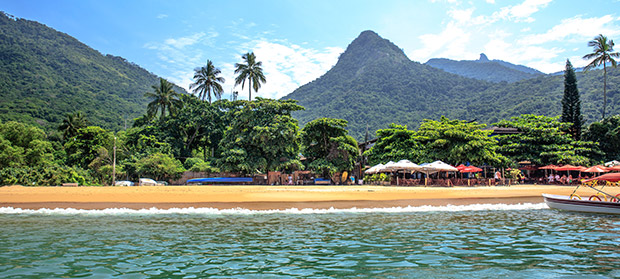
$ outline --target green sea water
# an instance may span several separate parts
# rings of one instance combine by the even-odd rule
[[[525,209],[427,208],[423,210],[378,210],[257,212],[244,210],[157,210],[143,211],[121,210],[93,211],[24,211],[7,208],[0,209],[0,278],[298,278],[589,278],[620,278],[620,216],[564,213],[536,205]]]

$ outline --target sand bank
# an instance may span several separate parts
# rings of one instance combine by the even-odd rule
[[[154,207],[164,209],[178,207],[246,208],[259,210],[268,209],[307,208],[367,208],[428,205],[455,205],[485,203],[505,203],[510,204],[530,202],[534,203],[543,202],[542,193],[565,195],[572,193],[574,187],[559,186],[519,185],[520,186],[434,188],[428,187],[341,186],[152,186],[130,187],[26,187],[18,186],[0,187],[0,207],[9,207],[29,209],[50,208],[74,208],[83,209],[128,208],[137,209]]]

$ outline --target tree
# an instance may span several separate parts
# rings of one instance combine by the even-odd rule
[[[601,34],[600,34],[587,44],[588,46],[594,48],[594,52],[586,55],[583,58],[588,60],[593,59],[584,69],[584,72],[597,67],[603,64],[604,74],[604,98],[602,114],[602,118],[605,119],[606,114],[607,94],[606,95],[607,75],[606,64],[609,63],[616,69],[617,63],[613,58],[617,58],[620,57],[620,53],[616,52],[613,52],[614,42]]]
[[[598,143],[601,151],[602,151],[601,156],[596,156],[595,158],[600,161],[620,160],[620,115],[615,115],[598,122],[592,123],[584,132],[583,136],[584,140],[596,142]]]
[[[578,140],[581,138],[581,128],[583,124],[583,118],[581,114],[581,104],[579,92],[577,86],[577,79],[572,65],[567,58],[565,73],[564,71],[564,95],[562,101],[562,112],[561,121],[563,122],[572,123],[568,131],[572,135],[573,139]]]
[[[223,153],[216,163],[222,170],[246,173],[266,172],[274,170],[291,169],[298,169],[302,167],[299,157],[299,128],[295,119],[291,116],[291,112],[304,109],[296,104],[296,100],[276,100],[257,97],[255,101],[237,101],[229,104],[226,122],[230,123],[227,127],[223,138],[220,143]]]
[[[322,172],[324,177],[330,177],[335,173],[341,171],[350,171],[354,168],[356,160],[359,154],[357,143],[348,133],[346,129],[347,125],[347,121],[342,119],[320,118],[306,124],[301,133],[301,141],[303,148],[303,153],[307,160],[310,168],[318,172]]]
[[[147,92],[144,94],[145,96],[154,99],[147,105],[147,114],[150,119],[154,118],[159,110],[161,114],[160,117],[160,121],[164,120],[166,109],[169,115],[173,115],[182,105],[182,103],[179,99],[179,94],[173,90],[171,83],[161,77],[159,86],[152,86],[155,92]]]
[[[79,110],[78,112],[70,114],[66,114],[65,118],[58,128],[59,131],[63,132],[63,138],[66,140],[76,135],[78,130],[85,127],[89,125],[89,122]]]
[[[571,164],[586,165],[590,164],[590,158],[598,153],[595,143],[584,141],[576,141],[568,134],[564,132],[568,130],[570,123],[559,122],[559,117],[552,117],[533,115],[522,115],[517,117],[512,117],[511,120],[503,120],[493,125],[500,127],[506,127],[517,128],[520,133],[514,134],[501,135],[497,137],[499,145],[499,152],[516,162],[523,161],[529,161],[537,165],[558,164]]]
[[[415,135],[415,139],[425,150],[426,161],[441,160],[452,164],[465,163],[469,162],[475,165],[480,165],[487,164],[495,166],[506,166],[509,160],[501,154],[497,152],[498,147],[496,138],[490,136],[492,130],[482,130],[487,125],[461,120],[451,120],[446,117],[442,116],[440,121],[428,120],[424,120]]]
[[[368,158],[370,164],[375,165],[381,163],[385,164],[389,161],[397,162],[397,161],[405,159],[412,161],[421,161],[423,149],[414,137],[416,131],[408,130],[406,125],[398,125],[393,123],[386,129],[381,129],[376,131],[377,141],[365,154]]]
[[[169,179],[175,179],[179,177],[185,170],[181,162],[168,154],[156,153],[143,158],[136,162],[136,169],[139,174],[151,177],[156,180]]]
[[[214,97],[221,99],[221,95],[223,91],[221,83],[225,83],[225,79],[222,77],[218,77],[221,73],[220,69],[214,67],[213,62],[207,59],[207,65],[194,70],[195,72],[194,76],[195,82],[190,85],[190,89],[194,89],[194,93],[198,93],[198,97],[202,100],[204,100],[205,96],[208,98],[209,103],[211,103],[211,93],[213,92]]]
[[[0,123],[0,168],[11,167],[23,167],[48,166],[53,164],[54,158],[54,150],[51,143],[46,139],[45,134],[41,129],[21,123],[11,121],[4,123]]]
[[[256,62],[256,57],[253,52],[242,55],[242,59],[246,62],[244,63],[236,63],[235,65],[236,69],[234,73],[238,75],[235,80],[235,85],[241,84],[243,89],[246,79],[248,80],[249,96],[249,101],[252,101],[251,95],[252,87],[256,93],[261,86],[261,83],[265,83],[266,81],[262,68],[262,62]]]
[[[113,144],[113,135],[112,133],[97,126],[89,126],[79,130],[75,137],[71,140],[67,141],[64,146],[67,154],[67,164],[69,165],[78,166],[86,169],[93,160],[99,156],[99,152],[102,147],[111,151]]]

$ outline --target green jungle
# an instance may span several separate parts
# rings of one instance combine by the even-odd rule
[[[521,160],[539,164],[574,164],[589,165],[620,158],[619,74],[615,67],[600,68],[602,59],[614,66],[618,53],[613,51],[613,42],[601,35],[595,39],[603,53],[594,48],[592,70],[577,74],[568,61],[564,75],[551,76],[543,75],[511,83],[482,81],[453,74],[409,60],[398,47],[371,31],[364,31],[352,42],[334,67],[320,78],[299,88],[281,100],[256,98],[252,101],[222,99],[221,72],[211,61],[195,69],[193,94],[119,57],[101,54],[69,36],[38,23],[1,14],[0,20],[0,185],[58,185],[69,182],[85,185],[108,185],[117,180],[137,181],[141,176],[168,181],[178,178],[184,171],[249,175],[274,171],[310,170],[327,178],[337,173],[391,160],[407,159],[418,163],[439,160],[455,165],[462,163],[515,168]],[[259,58],[251,52],[242,55],[242,62],[235,65],[236,83],[248,88],[250,96],[266,81]],[[518,129],[518,134],[493,135],[489,125]],[[376,143],[368,151],[357,143],[376,137]]]

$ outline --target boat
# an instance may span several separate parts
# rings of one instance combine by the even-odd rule
[[[620,173],[612,173],[593,178],[582,182],[582,184],[578,185],[570,196],[546,194],[542,194],[545,202],[550,208],[569,211],[614,214],[620,214],[620,194],[614,195],[603,191],[604,186],[620,182]],[[596,191],[595,194],[591,195],[586,200],[576,193],[581,186],[582,187]],[[601,189],[596,188],[600,182]]]
[[[569,211],[586,212],[598,213],[613,214],[620,214],[620,202],[615,198],[610,198],[614,201],[585,200],[577,198],[575,194],[571,200],[571,196],[567,196],[546,194],[542,194],[545,202],[550,208]]]

